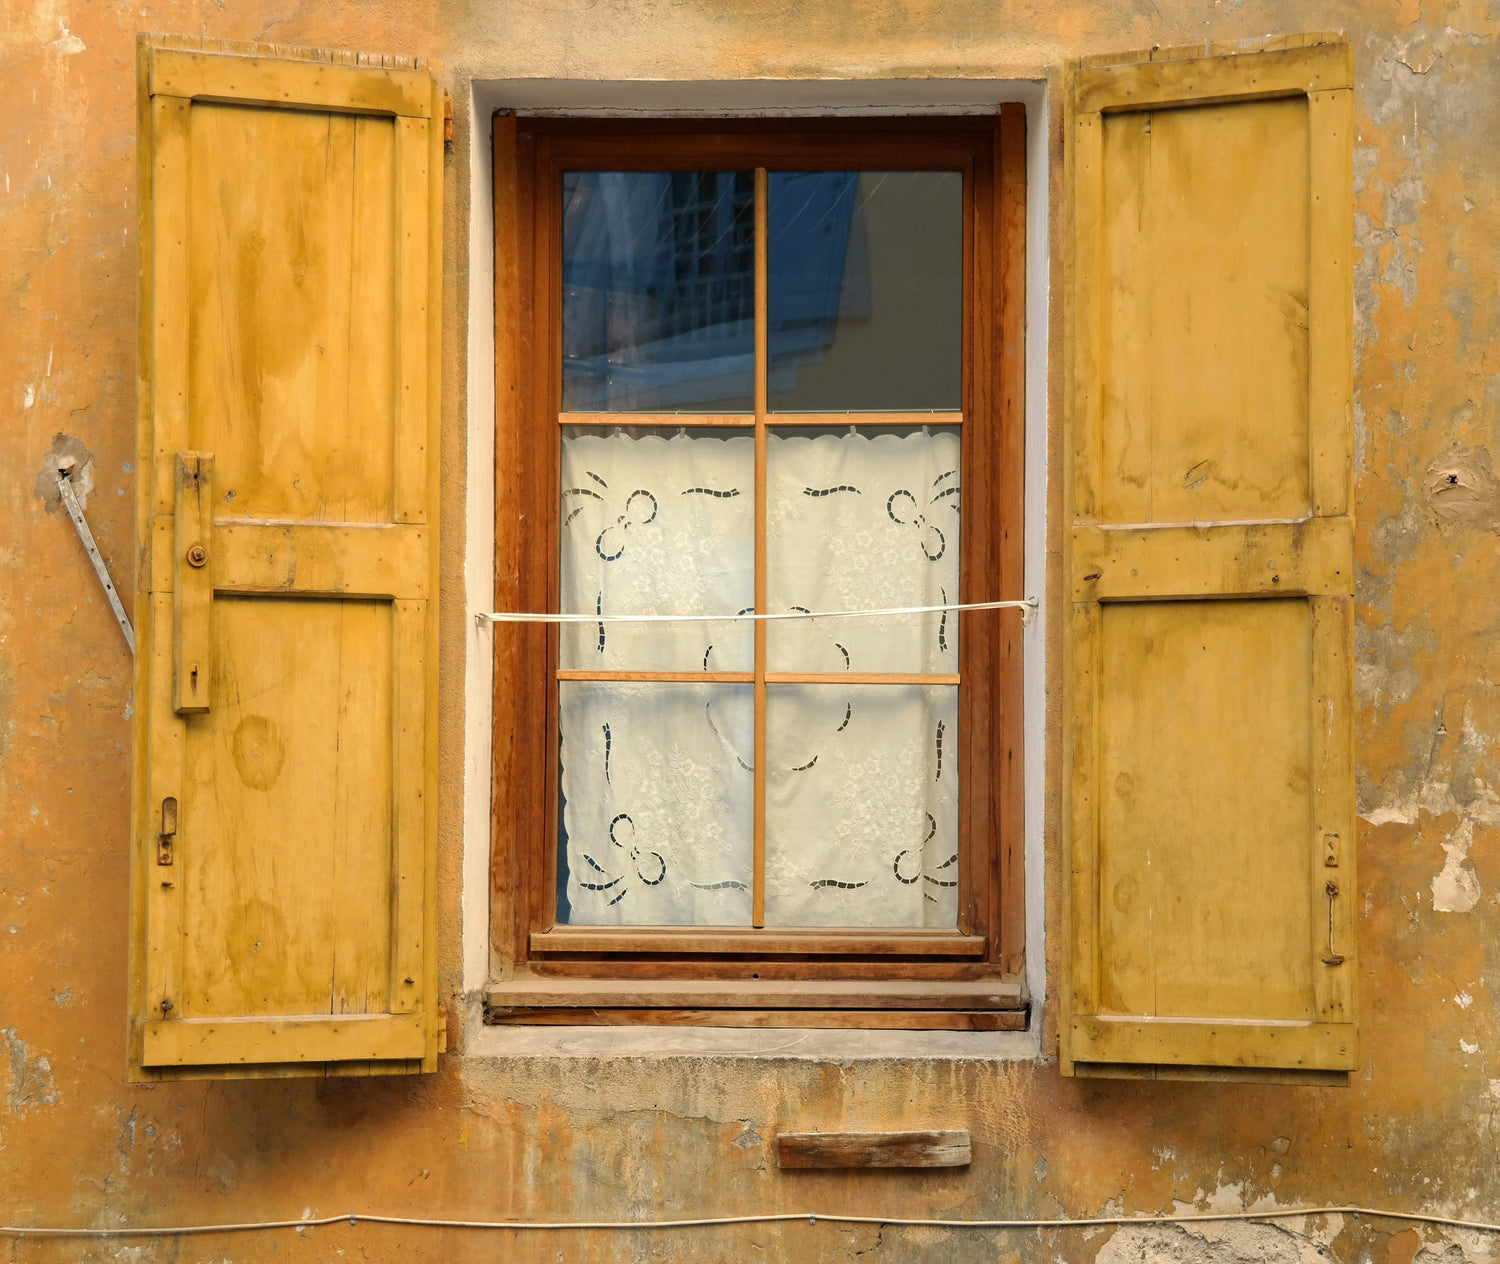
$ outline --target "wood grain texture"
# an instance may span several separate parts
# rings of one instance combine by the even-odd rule
[[[863,1010],[773,1009],[708,1009],[622,1008],[591,1006],[587,1008],[549,1009],[541,1008],[494,1011],[488,1021],[493,1025],[568,1026],[581,1024],[615,1026],[696,1026],[700,1027],[889,1030],[1025,1031],[1028,1020],[1023,1012],[997,1011],[921,1011],[880,1008]]]
[[[819,1133],[779,1133],[776,1138],[778,1166],[784,1169],[948,1168],[969,1166],[972,1158],[970,1135],[967,1130]]]
[[[955,981],[941,980],[869,982],[862,980],[748,980],[738,982],[698,979],[590,981],[525,978],[490,985],[485,1002],[494,1008],[589,1007],[694,1009],[699,1008],[770,1009],[788,1007],[823,1009],[902,1009],[1021,1010],[1027,1004],[1020,984],[990,980]]]
[[[143,346],[142,450],[153,453],[151,507],[140,541],[148,590],[146,741],[137,745],[140,793],[133,864],[155,854],[164,797],[179,801],[173,864],[147,873],[133,937],[144,946],[132,1049],[139,1075],[318,1065],[363,1074],[436,1065],[436,964],[432,938],[435,843],[435,639],[437,323],[441,204],[426,117],[383,118],[372,101],[404,74],[429,114],[437,91],[426,68],[220,55],[218,48],[166,59],[142,45],[142,100],[150,102],[153,187],[142,272],[151,296],[150,341]],[[323,111],[266,107],[265,101],[317,106],[321,97],[277,97],[267,84],[339,84],[355,93]],[[212,709],[180,707],[195,663]],[[184,95],[150,97],[150,83],[173,85]]]
[[[1300,517],[1309,513],[1308,376],[1309,199],[1307,102],[1296,98],[1103,117],[1100,244],[1101,398],[1099,437],[1101,522],[1132,523]]]
[[[1072,95],[1078,112],[1141,110],[1165,104],[1213,102],[1227,98],[1254,99],[1302,95],[1315,91],[1353,88],[1352,63],[1348,44],[1339,42],[1303,47],[1239,53],[1229,52],[1213,57],[1154,59],[1143,53],[1137,61],[1112,58],[1113,66],[1080,68],[1074,79]]]
[[[338,64],[159,48],[152,51],[150,87],[152,94],[194,99],[376,115],[400,115],[426,119],[431,114],[430,75],[418,71],[345,66]]]
[[[1345,1072],[1356,1058],[1350,905],[1353,768],[1348,613],[1354,566],[1350,476],[1348,46],[1311,36],[1277,51],[1192,59],[1179,50],[1099,60],[1071,71],[1064,128],[1072,143],[1066,166],[1065,566],[1072,605],[1065,657],[1062,1070],[1091,1073],[1194,1075],[1216,1067],[1317,1074]]]
[[[212,692],[212,657],[210,644],[212,589],[210,564],[213,546],[212,455],[197,453],[177,453],[174,462],[175,501],[173,551],[170,567],[162,567],[163,573],[171,575],[173,600],[173,663],[172,676],[173,708],[179,714],[194,714],[208,711]]]

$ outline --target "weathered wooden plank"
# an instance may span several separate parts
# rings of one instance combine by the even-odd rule
[[[1287,523],[1209,524],[1141,530],[1078,527],[1073,530],[1070,571],[1073,601],[1105,601],[1304,594],[1353,595],[1353,527],[1348,517]]]
[[[1082,68],[1075,75],[1073,89],[1075,108],[1081,112],[1135,110],[1176,103],[1208,104],[1228,99],[1249,100],[1353,87],[1352,58],[1348,44],[1325,44],[1308,47],[1179,60],[1137,62],[1105,68]]]
[[[431,755],[425,722],[429,676],[424,659],[428,602],[398,601],[394,603],[393,686],[391,737],[393,838],[392,880],[389,890],[394,940],[391,961],[391,1006],[394,1012],[409,1012],[422,1006],[428,976],[425,965],[428,918],[425,905],[430,887],[426,877],[427,772]]]
[[[1329,1022],[1355,1022],[1355,982],[1357,975],[1355,922],[1356,884],[1354,739],[1353,735],[1353,600],[1348,597],[1321,597],[1309,601],[1312,624],[1312,698],[1308,721],[1312,745],[1312,828],[1309,856],[1314,904],[1312,923],[1315,1003],[1318,1017]]]
[[[1071,1051],[1077,1062],[1124,1063],[1200,1066],[1237,1066],[1350,1070],[1356,1066],[1355,1028],[1352,1023],[1296,1023],[1272,1024],[1259,1020],[1235,1021],[1230,1018],[1203,1022],[1075,1015],[1071,1021]]]
[[[820,1133],[783,1133],[776,1136],[778,1166],[785,1169],[892,1168],[947,1168],[968,1166],[972,1159],[970,1135],[966,1129],[932,1131]]]
[[[1306,947],[1314,911],[1308,888],[1307,851],[1311,834],[1311,617],[1306,599],[1106,604],[1100,620],[1099,763],[1097,1005],[1111,1014],[1305,1021],[1314,1019],[1314,966]]]
[[[189,182],[190,102],[182,98],[158,97],[151,101],[153,162],[151,166],[153,222],[149,236],[151,333],[149,348],[152,411],[149,421],[154,455],[151,474],[155,513],[174,512],[174,461],[176,452],[191,448],[188,412],[190,363]]]
[[[1098,453],[1101,522],[1124,523],[1297,518],[1308,514],[1308,116],[1304,98],[1107,116],[1103,120],[1103,202],[1099,223],[1101,255]]]
[[[1020,983],[997,980],[936,980],[875,982],[862,980],[758,980],[752,981],[620,979],[605,981],[543,978],[524,978],[492,984],[485,995],[489,1006],[507,1008],[728,1008],[765,1009],[789,1006],[818,1009],[903,1009],[1020,1010],[1027,1004]]]
[[[394,164],[397,190],[394,228],[396,304],[394,332],[394,434],[395,438],[393,516],[398,523],[421,523],[428,519],[429,373],[438,371],[430,363],[429,292],[430,268],[435,265],[429,250],[429,123],[411,119],[398,119],[395,126]]]
[[[868,1010],[744,1009],[589,1008],[586,1013],[559,1008],[493,1010],[487,1021],[494,1026],[572,1026],[585,1022],[590,1026],[694,1026],[698,1027],[950,1031],[1025,1031],[1028,1017],[1024,1011],[896,1010],[880,1008]]]
[[[1351,90],[1313,93],[1309,98],[1309,158],[1311,207],[1308,306],[1308,380],[1312,507],[1318,516],[1334,516],[1350,512],[1353,476],[1353,324],[1352,257],[1354,234],[1352,197],[1353,111]]]
[[[344,66],[328,63],[158,48],[151,53],[150,94],[211,101],[408,117],[425,119],[431,116],[430,76],[422,71]]]
[[[433,534],[426,526],[363,524],[346,526],[219,518],[214,523],[214,544],[209,563],[213,587],[217,592],[328,594],[375,598],[425,599],[429,591],[428,556]],[[153,571],[161,578],[159,591],[167,591],[171,568],[173,530],[169,519],[157,518],[153,538]]]
[[[345,1060],[422,1058],[425,1042],[425,1018],[419,1013],[408,1015],[360,1015],[247,1018],[155,1020],[145,1024],[145,1066],[233,1066],[243,1063],[286,1062],[295,1063]]]
[[[161,571],[172,579],[173,641],[172,695],[173,707],[178,714],[199,714],[208,711],[213,690],[211,641],[212,589],[210,565],[213,545],[212,454],[180,452],[174,457],[174,493],[175,503],[172,562]]]

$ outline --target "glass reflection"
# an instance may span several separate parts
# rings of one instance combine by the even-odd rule
[[[769,179],[769,406],[772,411],[940,410],[961,408],[963,204],[961,172],[771,172]]]
[[[566,172],[563,178],[563,407],[565,411],[748,411],[753,407],[754,231],[752,172]]]

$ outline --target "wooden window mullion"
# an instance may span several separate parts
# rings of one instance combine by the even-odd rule
[[[765,614],[767,606],[767,419],[768,383],[768,175],[766,167],[756,167],[754,183],[754,365],[755,469],[754,607],[757,614]],[[765,926],[766,710],[766,684],[768,625],[764,619],[754,621],[754,660],[753,849],[752,926],[757,930]]]

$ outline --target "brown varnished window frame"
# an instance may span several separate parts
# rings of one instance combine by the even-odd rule
[[[958,931],[555,927],[557,775],[557,629],[546,625],[495,624],[491,941],[497,978],[489,999],[495,1015],[532,1021],[581,1021],[575,1005],[597,1010],[599,1021],[701,1021],[775,1022],[778,1010],[815,1025],[1013,1027],[1023,1005],[1024,909],[1020,611],[960,614],[960,883]],[[1007,105],[996,115],[948,118],[801,120],[669,120],[495,119],[496,293],[496,606],[498,610],[556,610],[561,297],[561,173],[565,170],[848,170],[959,169],[965,174],[962,435],[964,498],[960,587],[965,601],[1013,599],[1022,596],[1022,418],[1025,222],[1025,108]],[[842,989],[836,997],[803,985],[820,982]]]

